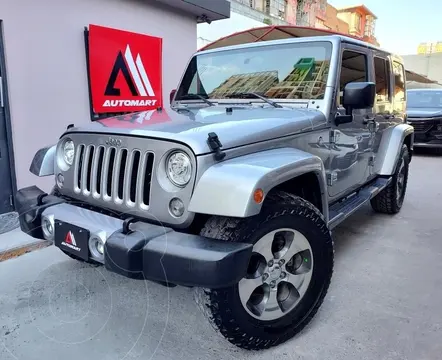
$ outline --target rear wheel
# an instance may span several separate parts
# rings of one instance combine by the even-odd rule
[[[304,328],[314,316],[321,305],[330,284],[333,268],[333,244],[331,235],[320,212],[309,203],[302,199],[282,192],[268,196],[260,214],[250,219],[237,219],[221,217],[211,217],[201,232],[203,236],[229,241],[248,242],[254,244],[246,276],[236,285],[221,289],[196,289],[197,302],[212,324],[229,341],[239,347],[251,350],[263,349],[275,346],[291,338]]]
[[[401,210],[405,196],[408,180],[410,157],[407,145],[403,144],[395,172],[389,185],[371,200],[371,207],[377,212],[389,214],[396,214]]]

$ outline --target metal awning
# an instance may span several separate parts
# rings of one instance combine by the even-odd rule
[[[266,26],[254,28],[234,33],[225,37],[223,37],[201,48],[200,51],[218,48],[222,47],[262,41],[267,41],[291,38],[332,35],[341,35],[360,40],[359,38],[349,35],[323,29],[286,25],[275,25],[271,26]]]
[[[406,70],[406,80],[409,81],[420,83],[431,84],[438,84],[437,81],[432,80],[425,76],[417,73],[410,70]]]

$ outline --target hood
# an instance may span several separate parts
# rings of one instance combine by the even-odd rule
[[[432,107],[427,108],[423,108],[421,107],[417,108],[409,107],[411,108],[407,108],[407,113],[408,117],[414,118],[425,117],[431,117],[442,116],[442,110],[439,106],[439,108],[430,108]]]
[[[225,150],[230,148],[290,135],[305,131],[310,131],[326,123],[326,119],[323,113],[315,109],[299,108],[281,108],[233,107],[230,113],[225,106],[212,106],[188,111],[156,110],[134,113],[108,118],[94,122],[86,127],[72,127],[65,133],[78,132],[93,132],[150,137],[181,142],[187,144],[196,155],[212,152],[207,143],[208,134],[212,131],[216,133]]]

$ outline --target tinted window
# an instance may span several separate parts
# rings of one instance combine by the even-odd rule
[[[389,101],[390,97],[390,90],[389,81],[390,75],[389,62],[386,60],[378,57],[374,57],[375,78],[376,86],[376,102],[382,102]]]
[[[407,108],[438,108],[442,107],[442,91],[407,91]]]

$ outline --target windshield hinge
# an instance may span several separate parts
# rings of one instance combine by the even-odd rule
[[[219,139],[216,133],[212,132],[208,134],[208,136],[207,143],[212,151],[215,151],[215,158],[218,162],[224,159],[226,155],[223,151],[221,151],[222,144]]]

